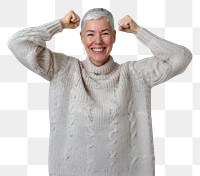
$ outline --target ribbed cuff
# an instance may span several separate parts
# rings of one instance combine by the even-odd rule
[[[50,38],[57,33],[64,31],[63,30],[63,29],[60,19],[59,19],[57,20],[56,20],[52,22],[45,24],[44,27],[45,28],[47,33]]]
[[[157,49],[157,42],[156,42],[159,38],[160,40],[160,38],[146,29],[142,27],[139,28],[141,29],[137,32],[136,37],[136,38],[149,48],[155,50],[153,49]]]

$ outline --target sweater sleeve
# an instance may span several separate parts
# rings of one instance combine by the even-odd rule
[[[146,29],[142,27],[141,27],[140,31],[136,34],[137,39],[140,41],[151,50],[154,56],[152,57],[143,59],[136,62],[134,66],[137,71],[143,78],[150,87],[152,87],[166,81],[175,76],[181,73],[186,69],[190,62],[192,58],[192,55],[190,51],[185,47],[160,38]]]
[[[46,47],[46,41],[50,40],[53,36],[55,34],[62,31],[63,29],[60,20],[57,20],[37,27],[32,27],[21,30],[17,32],[12,36],[11,37],[8,42],[8,47],[19,61],[26,67],[44,78],[50,81],[53,75],[54,74],[59,71],[62,60],[58,53],[55,53]]]

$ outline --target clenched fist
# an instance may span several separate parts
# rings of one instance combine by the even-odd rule
[[[75,12],[71,10],[71,11],[68,12],[61,20],[61,21],[63,28],[74,29],[78,27],[80,23],[80,18]]]
[[[118,22],[119,26],[118,29],[121,31],[129,33],[133,33],[135,34],[139,31],[139,27],[140,28],[134,20],[128,15],[127,15]]]

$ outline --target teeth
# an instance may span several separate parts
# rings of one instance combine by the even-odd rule
[[[104,50],[104,48],[93,48],[92,50],[96,52],[100,52]]]

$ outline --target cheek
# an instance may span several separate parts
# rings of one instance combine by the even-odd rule
[[[91,42],[90,40],[84,37],[82,39],[82,44],[83,44],[85,48],[89,46]]]
[[[112,36],[111,36],[106,39],[106,43],[109,45],[113,45],[114,41],[115,43],[115,38]]]
[[[113,45],[114,41],[111,39],[110,39],[106,41],[107,45],[111,47]]]
[[[93,42],[92,40],[85,40],[84,42],[84,46],[87,47],[91,46]]]

